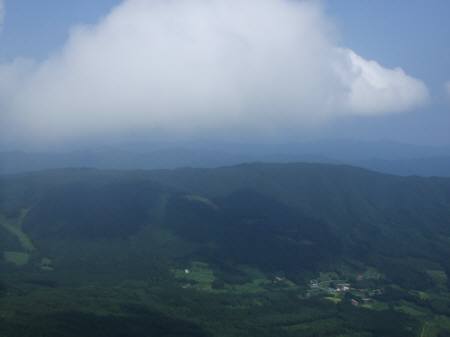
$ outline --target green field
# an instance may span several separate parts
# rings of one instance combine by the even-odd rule
[[[27,214],[27,210],[22,210],[19,217],[16,219],[8,219],[0,214],[0,225],[11,235],[18,241],[20,245],[23,250],[23,252],[4,251],[3,256],[6,262],[15,264],[17,266],[23,266],[28,264],[31,254],[35,251],[35,247],[32,241],[27,234],[23,231],[22,227],[22,223]]]
[[[11,263],[19,267],[24,266],[29,263],[30,255],[27,253],[19,252],[5,251],[3,255],[4,259],[7,263]]]
[[[22,230],[22,223],[27,214],[27,210],[22,210],[20,216],[16,219],[8,219],[0,214],[0,225],[19,240],[20,243],[23,249],[28,252],[33,252],[35,249],[33,243],[26,233]]]

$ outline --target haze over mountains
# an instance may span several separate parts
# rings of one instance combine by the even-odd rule
[[[347,164],[386,173],[398,175],[439,176],[450,176],[450,148],[444,147],[420,146],[386,141],[374,142],[369,142],[345,140],[330,140],[324,141],[301,143],[275,144],[247,144],[207,142],[165,143],[151,143],[129,144],[86,150],[51,152],[0,152],[0,173],[7,174],[40,170],[71,167],[86,167],[104,169],[168,169],[182,167],[190,167],[209,168],[233,165],[248,162],[309,162]]]

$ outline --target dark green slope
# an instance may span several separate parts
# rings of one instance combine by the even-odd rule
[[[431,258],[450,269],[450,264],[445,260],[450,254],[446,239],[450,236],[450,179],[389,176],[353,167],[315,164],[260,164],[256,163],[216,169],[189,169],[150,171],[132,171],[62,170],[7,177],[2,178],[1,207],[4,214],[17,214],[22,209],[29,210],[22,226],[35,240],[63,239],[67,240],[124,239],[135,236],[148,225],[160,227],[195,245],[215,247],[203,252],[212,258],[252,264],[271,269],[312,269],[324,262],[332,262],[339,258],[356,258],[378,263],[384,256],[399,257]]]
[[[344,256],[361,259],[383,266],[387,265],[384,257],[409,257],[431,259],[450,269],[449,259],[450,251],[448,241],[450,234],[450,180],[443,178],[400,177],[380,174],[366,170],[345,166],[310,164],[249,164],[235,167],[207,170],[184,169],[172,171],[152,172],[152,178],[159,182],[211,197],[229,195],[237,190],[248,189],[270,196],[306,215],[325,223],[331,229],[336,240],[326,240],[331,248],[335,242],[342,246]],[[399,269],[396,264],[388,269],[394,271]],[[408,273],[404,273],[406,279]]]
[[[33,236],[40,238],[55,238],[77,239],[81,238],[92,239],[118,237],[126,238],[135,233],[151,220],[151,208],[158,202],[159,198],[164,192],[163,188],[149,181],[114,182],[106,184],[95,184],[85,181],[77,183],[72,183],[54,188],[37,200],[35,206],[31,207],[24,223],[25,230]]]
[[[0,250],[3,255],[0,264],[0,336],[20,336],[151,336],[284,336],[289,337],[320,336],[386,337],[437,336],[450,330],[450,294],[448,277],[450,270],[450,179],[389,176],[353,167],[315,164],[268,164],[257,163],[214,169],[189,169],[146,171],[110,171],[72,169],[0,177]],[[345,293],[332,292],[342,282],[351,284],[351,290]]]

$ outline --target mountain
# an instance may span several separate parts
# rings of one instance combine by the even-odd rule
[[[114,169],[130,170],[137,169],[172,169],[182,167],[212,168],[224,166],[236,165],[247,162],[266,162],[279,163],[302,162],[334,164],[345,164],[357,166],[385,173],[406,176],[410,175],[427,176],[450,176],[450,149],[435,147],[427,147],[389,142],[367,142],[345,141],[340,140],[303,143],[281,144],[229,144],[203,143],[163,144],[129,145],[72,152],[48,153],[4,152],[0,154],[0,174],[8,174],[41,170],[75,167],[81,168]]]
[[[0,268],[3,285],[0,289],[0,335],[26,337],[37,331],[44,335],[71,336],[81,335],[126,336],[170,335],[177,336],[415,336],[428,329],[445,336],[450,319],[450,297],[448,277],[450,270],[450,178],[395,177],[345,165],[296,163],[254,163],[211,169],[193,169],[121,171],[116,170],[64,169],[0,177],[0,246],[3,256]],[[105,333],[101,328],[102,324],[121,327]]]
[[[359,162],[355,162],[355,165],[381,172],[384,172],[392,174],[407,176],[413,175],[429,177],[434,176],[441,176],[446,177],[450,176],[450,156],[444,156],[440,157],[435,157],[415,158],[399,160],[392,160],[372,159]]]

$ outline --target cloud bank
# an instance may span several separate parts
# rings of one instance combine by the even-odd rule
[[[40,64],[19,60],[0,66],[0,105],[3,130],[32,139],[52,140],[137,130],[161,130],[192,133],[208,130],[282,130],[286,127],[317,127],[330,120],[351,115],[374,116],[407,111],[418,107],[427,100],[428,92],[424,83],[408,75],[401,69],[388,69],[373,61],[366,60],[351,50],[339,47],[334,38],[333,26],[318,3],[312,1],[264,0],[231,1],[227,0],[126,0],[96,25],[75,27],[62,50]]]

